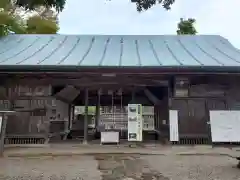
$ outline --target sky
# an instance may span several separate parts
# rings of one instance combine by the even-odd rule
[[[240,26],[239,21],[240,17],[240,13],[238,13],[240,5],[240,0],[207,0],[203,1],[197,0],[176,0],[176,3],[172,7],[171,11],[166,11],[159,5],[140,13],[136,11],[136,4],[129,2],[132,0],[67,0],[67,3],[63,12],[61,12],[59,17],[60,29],[60,34],[101,34],[112,35],[114,34],[123,35],[127,34],[132,35],[138,34],[136,35],[176,34],[177,24],[181,18],[196,18],[196,27],[199,34],[209,34],[220,35],[228,39],[235,47],[240,48]]]

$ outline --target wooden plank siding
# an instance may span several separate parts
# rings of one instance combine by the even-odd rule
[[[240,110],[240,83],[236,83],[230,79],[227,83],[223,81],[216,82],[202,83],[190,83],[188,87],[188,96],[184,97],[176,97],[172,96],[170,99],[171,103],[170,109],[178,110],[179,114],[179,134],[180,140],[177,144],[202,144],[211,143],[211,138],[210,125],[207,123],[210,121],[209,112],[211,110]]]
[[[160,87],[156,89],[157,94],[164,94],[161,98],[161,103],[155,106],[155,130],[158,131],[160,138],[165,139],[169,137],[169,124],[168,109],[179,110],[179,128],[180,144],[200,144],[211,143],[210,126],[208,125],[209,117],[209,110],[222,110],[229,109],[240,110],[240,84],[237,76],[203,76],[199,77],[192,75],[184,79],[189,79],[189,83],[187,83],[188,92],[185,97],[176,97],[174,94],[174,89],[175,87],[171,81],[174,77],[168,77],[168,86]],[[13,110],[22,111],[9,117],[6,132],[9,139],[15,140],[16,137],[22,137],[25,141],[27,137],[35,137],[42,138],[41,142],[45,142],[47,138],[63,132],[69,125],[70,105],[52,96],[52,87],[48,85],[41,85],[40,87],[36,85],[27,85],[24,82],[24,85],[12,85],[8,87],[4,86],[0,87],[0,110],[8,110],[14,105]],[[89,97],[89,102],[93,101],[92,104],[96,104],[96,93]],[[168,88],[167,94],[159,90],[162,88]],[[72,84],[63,80],[62,84]],[[155,80],[163,78],[160,76],[156,76]],[[104,102],[104,96],[101,97],[101,102]],[[96,89],[88,93],[97,92]],[[155,83],[151,85],[155,87]],[[9,144],[10,140],[7,141]]]
[[[7,124],[6,133],[6,137],[5,144],[14,144],[19,143],[21,144],[44,143],[52,133],[53,134],[59,133],[65,130],[68,125],[69,117],[69,104],[63,102],[51,96],[52,91],[51,86],[23,86],[20,85],[16,86],[12,86],[8,88],[8,94],[6,87],[0,87],[1,96],[0,103],[0,110],[8,110],[12,108],[17,111],[17,113],[8,117]]]

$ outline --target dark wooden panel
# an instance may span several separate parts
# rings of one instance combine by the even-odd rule
[[[191,85],[190,88],[190,96],[193,97],[223,97],[225,94],[225,88],[224,86],[209,84],[200,84],[196,85]]]
[[[224,110],[228,107],[226,107],[226,103],[225,100],[217,99],[207,99],[207,109],[210,110]]]
[[[188,132],[191,134],[195,134],[200,136],[206,134],[204,135],[208,134],[208,126],[207,121],[208,123],[208,118],[205,104],[205,100],[190,100],[188,101],[189,117],[189,123]]]
[[[6,132],[6,134],[28,134],[29,132],[29,127],[30,117],[29,113],[25,112],[18,115],[12,115],[8,116]]]
[[[208,134],[208,124],[207,126],[208,119],[208,115],[206,110],[205,101],[204,99],[194,99],[190,100],[186,99],[179,99],[177,100],[173,100],[172,105],[172,109],[178,110],[179,126],[179,135],[182,136],[190,135],[196,137],[200,137],[207,136]]]
[[[188,133],[189,123],[189,118],[188,105],[188,101],[186,100],[173,100],[172,105],[172,109],[177,110],[178,110],[179,126],[179,132],[180,134],[184,134]]]
[[[65,128],[65,122],[63,121],[51,121],[49,129],[50,134],[51,133],[60,133],[64,132]]]

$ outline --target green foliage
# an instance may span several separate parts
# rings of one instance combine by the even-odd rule
[[[12,7],[22,7],[28,10],[33,10],[39,6],[43,6],[48,9],[53,8],[59,12],[63,10],[66,0],[16,0],[14,5],[12,0],[0,0],[0,36],[6,35],[11,31],[18,33],[28,33],[33,34],[31,33],[42,34],[54,34],[58,31],[58,27],[57,20],[44,18],[40,16],[31,17],[27,20],[25,25],[19,23],[19,19],[14,16],[11,10]],[[137,4],[136,5],[137,9],[139,12],[147,10],[156,5],[160,4],[168,11],[175,2],[175,0],[129,0]],[[197,32],[194,26],[196,20],[191,18],[185,20],[181,18],[178,24],[177,34],[196,34]]]
[[[59,29],[56,18],[46,17],[44,17],[40,16],[42,15],[25,17],[27,19],[25,19],[17,14],[15,10],[19,7],[17,6],[22,4],[18,1],[16,2],[20,4],[14,4],[12,0],[0,0],[0,36],[4,36],[8,34],[10,32],[12,32],[16,34],[56,34]],[[58,2],[54,0],[50,0],[45,7],[47,11],[49,6],[53,7],[57,7],[59,11],[63,8],[64,4],[62,5],[54,5],[50,3],[58,3]],[[25,9],[32,7],[31,8],[37,7],[37,4],[41,4],[41,0],[34,0],[35,4],[35,6],[29,6],[28,8],[28,4],[26,4]],[[28,0],[29,4],[30,3],[34,1]],[[47,3],[47,0],[43,0],[46,1]]]
[[[16,34],[20,34],[25,33],[25,29],[19,24],[14,16],[10,16],[8,12],[3,11],[1,12],[0,13],[0,36],[3,35],[7,35],[9,31],[12,31],[16,33]]]
[[[45,6],[47,8],[51,8],[51,7],[56,9],[58,12],[62,11],[66,2],[66,0],[17,0],[16,3],[17,6],[24,7],[25,9],[29,9],[32,10],[36,8],[37,7],[41,6]]]
[[[75,106],[76,114],[85,114],[85,106]],[[91,115],[95,114],[96,112],[96,106],[88,106],[88,114]]]
[[[192,18],[186,19],[181,18],[179,23],[178,24],[177,34],[179,35],[190,34],[194,35],[198,32],[197,31],[194,25],[196,21],[196,20]]]
[[[56,34],[59,29],[58,25],[53,21],[45,19],[39,16],[33,16],[27,20],[27,24],[26,31],[28,34]]]
[[[95,114],[96,110],[96,107],[94,106],[89,106],[88,109],[88,113],[91,114]]]
[[[42,5],[46,7],[51,7],[55,8],[58,12],[62,11],[66,2],[66,0],[17,0],[16,4],[21,7],[23,7],[27,9],[33,9],[38,6]],[[169,10],[172,4],[174,4],[175,0],[128,0],[136,3],[137,9],[139,12],[142,11],[150,9],[152,7],[157,4],[161,4],[165,9]]]
[[[135,2],[137,7],[137,9],[139,12],[147,10],[158,4],[161,4],[163,7],[164,8],[167,10],[168,10],[172,7],[170,6],[173,5],[175,1],[176,0],[132,0],[132,2]]]
[[[4,9],[5,8],[10,4],[10,0],[0,0],[0,8]]]

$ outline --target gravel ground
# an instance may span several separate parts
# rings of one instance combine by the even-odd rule
[[[83,180],[81,179],[88,180],[97,180],[101,179],[101,175],[98,170],[98,166],[97,162],[94,157],[88,156],[79,156],[77,157],[60,157],[54,158],[48,157],[42,158],[44,157],[38,158],[20,158],[4,159],[0,160],[0,179],[3,180]]]
[[[163,156],[145,156],[141,158],[151,166],[154,167],[156,171],[162,172],[162,174],[172,180],[240,180],[240,169],[236,169],[237,162],[235,159],[224,156],[167,156],[169,157]]]
[[[221,156],[217,157],[209,156],[149,156],[127,155],[110,155],[81,156],[61,157],[21,158],[16,158],[0,159],[0,180],[51,180],[82,180],[130,180],[182,180],[240,180],[240,170],[236,168],[236,160]]]

